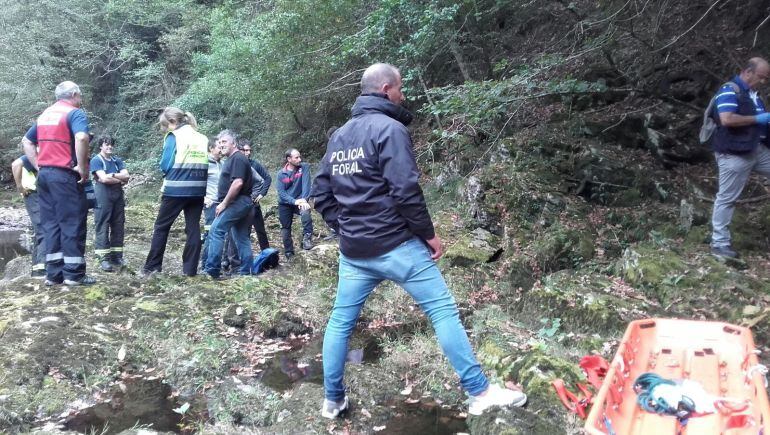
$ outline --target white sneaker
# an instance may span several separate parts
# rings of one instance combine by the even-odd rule
[[[337,417],[348,408],[348,398],[346,395],[342,402],[337,402],[326,399],[324,400],[321,411],[322,416],[329,419],[334,419]]]
[[[527,400],[527,396],[523,392],[504,388],[491,383],[484,396],[471,396],[468,413],[474,415],[480,415],[489,408],[495,406],[515,406],[519,407],[524,405]]]

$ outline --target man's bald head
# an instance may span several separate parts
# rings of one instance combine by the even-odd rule
[[[748,71],[752,72],[756,71],[758,67],[764,67],[766,68],[770,66],[766,60],[760,57],[754,57],[749,59],[743,71]]]
[[[377,63],[368,67],[364,72],[361,81],[361,93],[366,94],[380,92],[381,94],[383,85],[387,84],[391,86],[395,86],[399,82],[401,78],[399,70],[395,66],[385,63]]]
[[[384,63],[376,63],[367,68],[363,74],[361,82],[362,94],[370,94],[374,93],[383,94],[394,104],[399,105],[405,100],[401,90],[402,84],[401,75],[399,71],[395,66]]]
[[[770,64],[764,59],[760,57],[754,57],[749,59],[740,76],[743,81],[752,89],[756,90],[760,85],[764,85],[770,77]]]

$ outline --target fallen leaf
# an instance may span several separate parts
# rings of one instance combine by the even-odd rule
[[[125,360],[126,354],[126,348],[124,343],[120,348],[118,352],[118,360],[122,362],[123,361]]]
[[[186,402],[178,408],[174,408],[173,411],[179,414],[184,415],[190,407],[190,403]]]
[[[411,394],[412,392],[412,386],[410,385],[409,384],[406,388],[400,391],[400,394],[403,395],[407,396]]]
[[[386,426],[382,425],[384,426],[376,426],[372,428],[374,430],[372,431],[378,432],[383,430],[386,429]]]

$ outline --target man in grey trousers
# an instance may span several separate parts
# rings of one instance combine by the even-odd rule
[[[719,177],[719,189],[715,199],[712,217],[712,231],[711,250],[712,254],[722,257],[737,258],[738,254],[731,245],[731,236],[728,228],[732,219],[736,202],[745,186],[752,171],[770,178],[770,150],[768,146],[768,123],[770,119],[770,113],[766,113],[765,106],[757,91],[760,86],[765,84],[770,76],[770,66],[767,61],[761,58],[752,58],[747,63],[743,70],[720,88],[715,97],[713,116],[718,125],[711,142],[715,154]]]

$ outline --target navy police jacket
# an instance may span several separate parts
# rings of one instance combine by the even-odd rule
[[[359,95],[352,109],[352,118],[331,136],[318,174],[314,181],[311,195],[315,202],[315,208],[329,225],[338,230],[342,255],[353,258],[367,258],[382,255],[415,236],[427,240],[435,237],[434,228],[418,180],[420,174],[416,164],[410,136],[406,127],[412,119],[411,113],[379,94]]]

